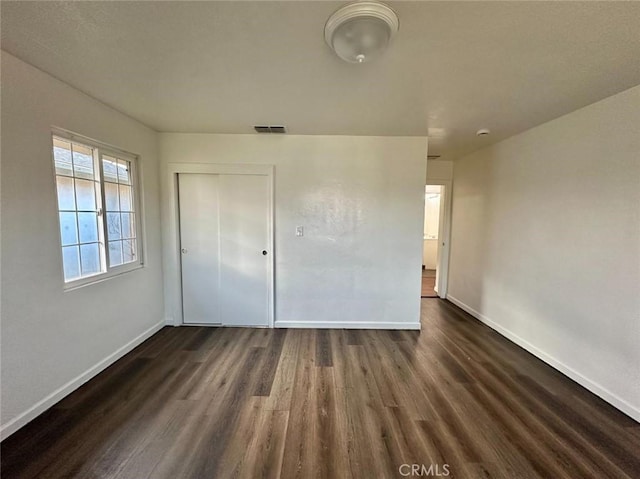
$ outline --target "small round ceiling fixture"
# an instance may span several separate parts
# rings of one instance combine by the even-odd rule
[[[476,133],[477,136],[486,136],[490,134],[490,130],[485,128],[481,129],[479,129]]]
[[[324,33],[326,42],[342,60],[352,63],[363,63],[368,62],[379,56],[385,49],[399,28],[399,21],[395,12],[385,4],[371,1],[361,1],[344,6],[332,14],[325,25]]]

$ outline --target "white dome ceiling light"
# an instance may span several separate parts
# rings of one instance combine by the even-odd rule
[[[332,14],[325,25],[325,40],[340,58],[351,63],[362,63],[370,61],[379,56],[385,49],[399,28],[399,21],[395,12],[385,4],[371,1],[361,1],[344,6]]]

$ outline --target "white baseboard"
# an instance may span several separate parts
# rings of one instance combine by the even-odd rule
[[[421,326],[420,322],[359,322],[354,321],[348,322],[325,322],[303,321],[275,321],[275,328],[297,328],[320,329],[372,329],[395,330],[420,330]]]
[[[175,319],[175,318],[168,316],[164,319],[166,327],[167,326],[179,326],[179,325]]]
[[[0,440],[3,440],[37,417],[65,397],[101,372],[161,329],[166,325],[165,320],[159,322],[90,368],[62,386],[22,413],[1,426],[0,427]]]
[[[459,307],[500,334],[513,342],[584,387],[621,411],[635,420],[640,422],[640,410],[631,404],[585,376],[571,368],[504,327],[467,305],[463,302],[449,294],[447,300]]]

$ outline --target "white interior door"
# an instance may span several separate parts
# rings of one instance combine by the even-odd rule
[[[269,219],[270,205],[268,177],[263,175],[249,175],[179,174],[179,198],[183,304],[183,323],[188,324],[218,324],[223,325],[265,327],[269,325],[270,266],[269,235]]]

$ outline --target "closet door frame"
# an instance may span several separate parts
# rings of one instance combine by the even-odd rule
[[[220,164],[198,163],[167,163],[168,183],[167,193],[168,216],[163,237],[165,241],[163,248],[165,252],[165,309],[167,313],[165,321],[168,325],[179,326],[183,325],[182,282],[180,240],[178,182],[178,174],[184,174],[253,175],[267,176],[268,189],[268,243],[267,247],[269,252],[268,273],[269,304],[268,309],[268,327],[273,329],[275,322],[275,260],[276,256],[274,232],[274,165],[254,164]]]

